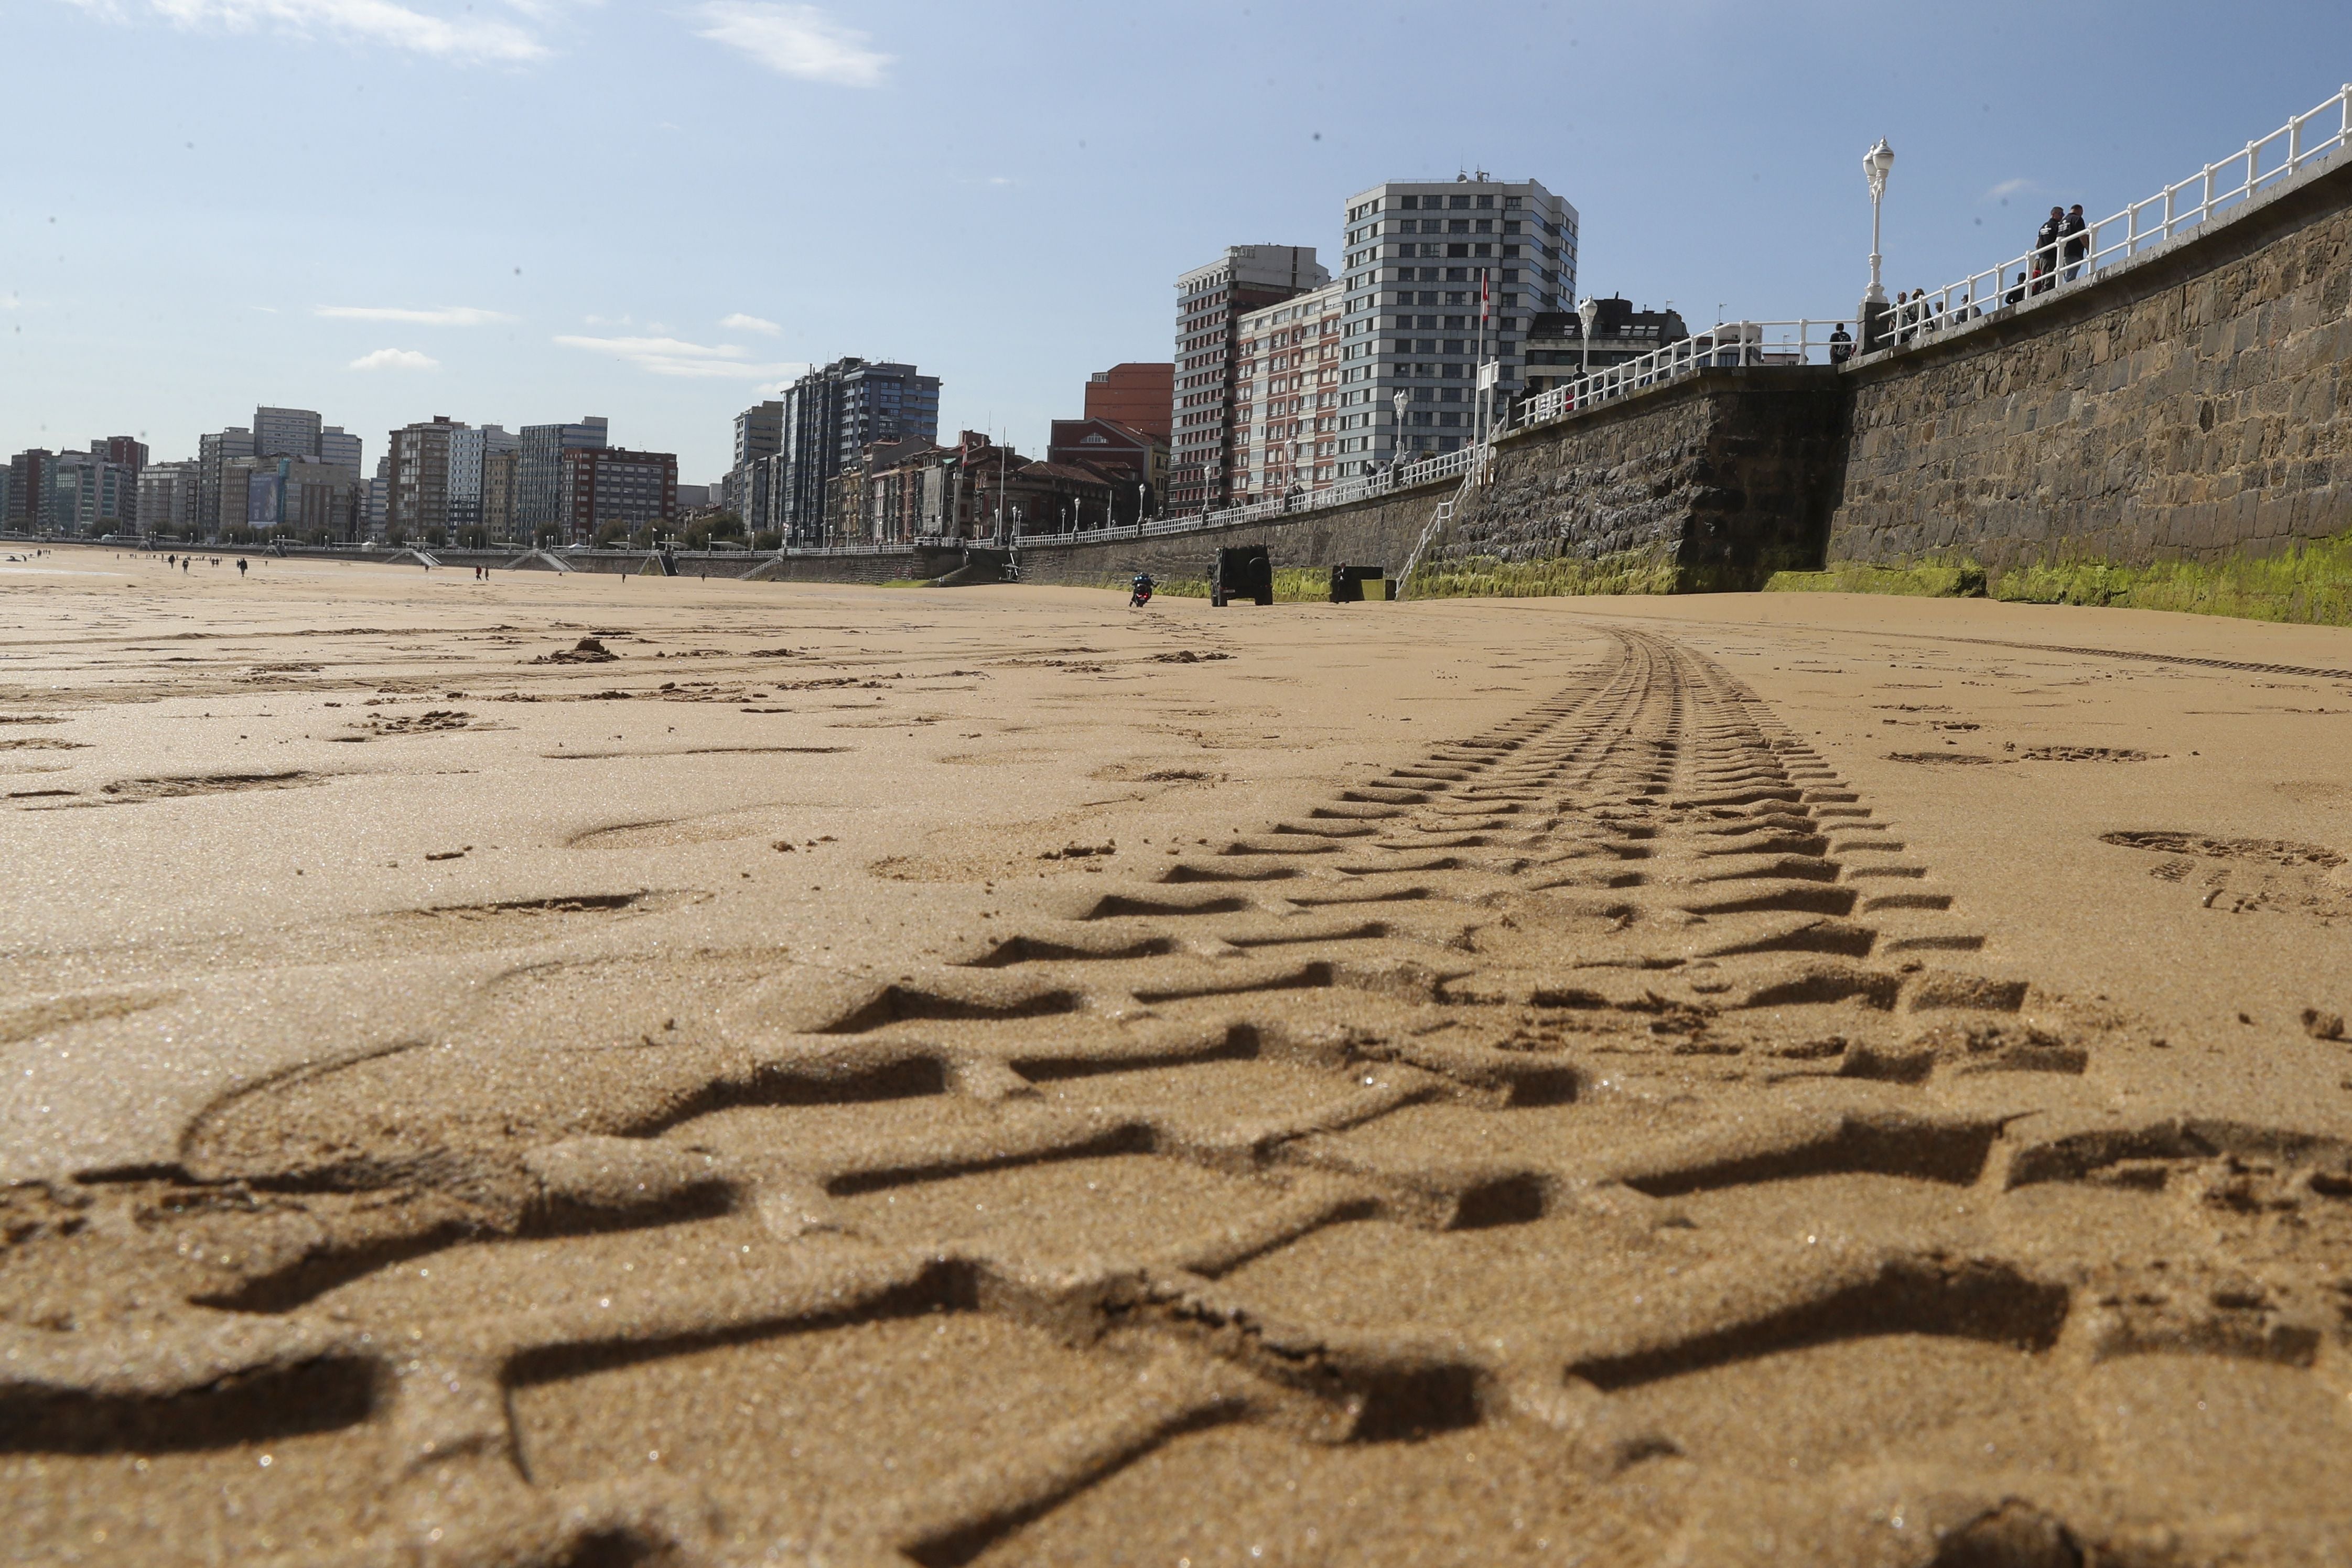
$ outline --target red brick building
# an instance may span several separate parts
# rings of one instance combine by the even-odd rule
[[[1086,419],[1054,421],[1050,426],[1047,461],[1055,465],[1087,470],[1111,484],[1114,521],[1135,522],[1139,504],[1147,513],[1156,512],[1165,497],[1170,448],[1166,439],[1111,419],[1091,415]]]
[[[675,455],[599,447],[573,447],[562,451],[561,512],[572,542],[588,542],[605,523],[624,523],[633,530],[647,523],[667,522],[677,516],[677,460]]]
[[[1173,362],[1126,362],[1092,375],[1085,390],[1084,418],[1090,420],[1107,420],[1169,443],[1172,434],[1174,371]]]

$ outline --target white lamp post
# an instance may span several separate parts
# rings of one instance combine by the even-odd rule
[[[1895,161],[1895,155],[1888,142],[1882,137],[1865,155],[1863,162],[1873,204],[1873,236],[1870,258],[1871,277],[1864,298],[1865,305],[1882,305],[1886,302],[1881,274],[1880,235],[1880,211],[1888,175]]]
[[[1589,378],[1590,365],[1590,340],[1594,331],[1600,311],[1600,303],[1598,299],[1589,297],[1579,303],[1578,311],[1581,323],[1580,379]]]
[[[1404,424],[1406,409],[1410,400],[1408,391],[1401,386],[1391,399],[1395,416],[1396,431],[1393,441],[1392,465],[1397,462],[1401,462],[1405,447]]]

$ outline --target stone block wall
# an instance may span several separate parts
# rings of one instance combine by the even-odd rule
[[[2352,159],[2338,154],[2338,166],[2274,191],[2207,228],[2075,287],[1997,312],[1984,326],[1940,344],[1859,361],[1845,373],[1853,390],[1844,473],[1830,531],[1830,559],[1893,566],[1970,560],[1991,569],[2098,560],[2131,565],[2275,552],[2293,541],[2345,533],[2352,519]]]
[[[1249,524],[1156,538],[1114,537],[1080,545],[1024,548],[1019,556],[1024,581],[1091,586],[1123,580],[1139,570],[1160,579],[1206,579],[1216,549],[1265,544],[1276,567],[1327,567],[1337,564],[1377,565],[1397,574],[1442,502],[1455,495],[1458,478],[1351,505]]]
[[[1821,560],[1843,431],[1843,402],[1836,373],[1828,367],[1716,369],[1500,443],[1490,480],[1470,491],[1429,557],[1432,567],[1483,560],[1520,564],[1554,559],[1649,567],[1659,585],[1683,589],[1757,588],[1773,570],[1816,567]]]

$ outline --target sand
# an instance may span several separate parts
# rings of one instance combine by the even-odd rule
[[[1510,1564],[2288,1564],[2352,1560],[2352,632],[2117,612],[1821,595],[1232,607],[1025,587],[923,591],[259,561],[249,580],[81,549],[0,579],[0,1511],[8,1560],[137,1563]]]

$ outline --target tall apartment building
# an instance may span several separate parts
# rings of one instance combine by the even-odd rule
[[[320,414],[313,411],[263,406],[256,408],[252,430],[256,456],[319,456],[322,431]]]
[[[256,455],[254,433],[247,427],[230,427],[223,431],[199,436],[199,484],[195,528],[200,538],[215,538],[222,524],[221,487],[224,469],[231,460]],[[241,523],[244,517],[241,511],[227,520]]]
[[[91,453],[129,469],[131,496],[124,520],[135,523],[137,518],[138,479],[149,463],[150,452],[146,444],[131,436],[113,436],[92,441]]]
[[[137,524],[142,534],[185,538],[195,527],[199,465],[191,459],[152,464],[142,468],[138,478]]]
[[[666,522],[676,516],[677,461],[674,454],[644,452],[598,446],[566,448],[561,455],[564,515],[570,542],[589,542],[603,525],[620,522],[634,529],[648,523]]]
[[[450,527],[449,489],[451,450],[454,438],[467,426],[440,414],[431,420],[410,424],[391,433],[389,440],[390,478],[385,514],[386,528],[415,531]]]
[[[1481,173],[1447,182],[1389,182],[1349,197],[1345,208],[1345,361],[1339,442],[1341,476],[1362,473],[1381,463],[1454,450],[1475,434],[1477,363],[1481,349],[1499,365],[1495,406],[1522,389],[1524,340],[1533,314],[1570,309],[1574,298],[1579,218],[1574,208],[1535,181],[1500,182]],[[1392,400],[1401,390],[1408,398],[1403,424],[1399,427]]]
[[[520,452],[520,437],[494,423],[458,431],[450,438],[448,484],[449,526],[454,528],[474,528],[487,526],[486,491],[488,459],[496,455]]]
[[[322,460],[350,468],[354,474],[364,473],[362,438],[356,434],[346,433],[341,427],[327,426],[320,433],[315,455]]]
[[[562,454],[567,451],[606,447],[609,422],[603,416],[588,416],[577,423],[525,426],[520,433],[516,503],[519,523],[534,541],[545,530],[567,527],[569,515],[564,503]]]
[[[779,464],[772,465],[768,513],[776,530],[795,540],[816,540],[824,536],[827,488],[834,476],[856,464],[868,444],[914,440],[931,444],[937,437],[940,382],[909,364],[868,361],[849,356],[803,375],[784,394]]]
[[[6,524],[10,531],[27,532],[45,527],[46,503],[48,483],[47,469],[58,455],[47,449],[32,448],[15,455],[9,460]]]
[[[234,459],[223,469],[221,500],[224,517],[263,533],[284,527],[303,541],[351,542],[359,536],[362,510],[361,477],[353,469],[313,456],[277,455]]]
[[[89,452],[62,452],[43,465],[41,487],[38,496],[45,528],[60,533],[90,537],[130,529],[135,517],[137,468],[129,464],[111,461],[105,456],[106,444],[99,441]]]
[[[518,509],[520,447],[514,449],[487,453],[483,462],[479,522],[489,538],[496,540],[515,538],[520,526]]]
[[[1335,282],[1287,301],[1244,314],[1237,323],[1234,445],[1227,494],[1237,503],[1326,488],[1335,481],[1342,369],[1344,285]]]
[[[1329,272],[1317,262],[1313,246],[1230,246],[1218,260],[1180,276],[1171,435],[1170,508],[1187,511],[1227,504],[1234,439],[1234,335],[1240,315],[1323,287],[1330,281]]]
[[[1125,362],[1090,376],[1084,393],[1083,418],[1110,421],[1127,428],[1168,441],[1172,434],[1174,368],[1173,362]]]
[[[389,501],[391,465],[389,455],[379,458],[373,476],[367,481],[362,492],[362,523],[368,538],[381,542],[385,538]]]
[[[755,528],[767,512],[768,460],[782,449],[784,403],[778,400],[766,400],[738,414],[735,419],[733,459],[722,484],[719,504],[735,511],[748,525]]]

